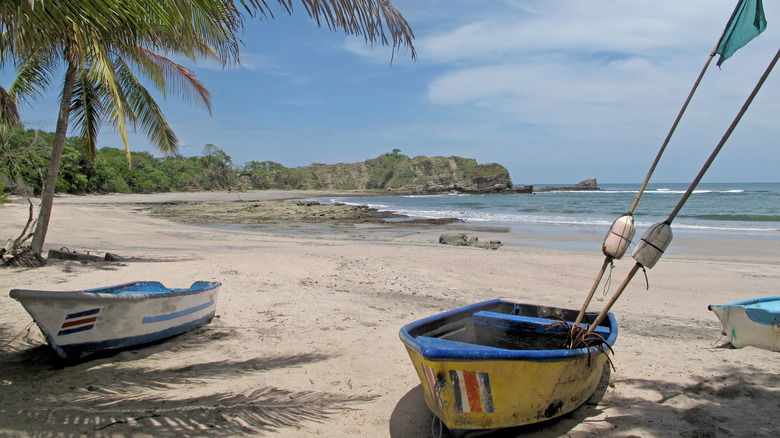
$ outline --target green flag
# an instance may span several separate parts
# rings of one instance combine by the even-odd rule
[[[765,18],[762,4],[762,0],[740,0],[733,13],[726,27],[722,39],[715,52],[720,55],[717,65],[719,66],[735,52],[744,46],[751,40],[765,30],[767,24]]]

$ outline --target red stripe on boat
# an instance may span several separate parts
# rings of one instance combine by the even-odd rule
[[[86,318],[78,320],[64,322],[61,328],[65,328],[83,324],[94,322],[97,320],[97,317],[89,317],[91,318]]]
[[[472,371],[463,371],[463,374],[465,386],[468,396],[468,401],[471,412],[483,412],[479,383],[476,372]]]

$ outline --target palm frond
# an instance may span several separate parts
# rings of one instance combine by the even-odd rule
[[[131,162],[130,148],[126,122],[129,118],[132,123],[134,116],[126,111],[126,101],[114,67],[114,63],[105,47],[94,41],[88,49],[90,62],[87,73],[88,77],[100,90],[103,100],[106,105],[106,118],[113,124],[123,140],[128,166]]]
[[[0,86],[0,125],[5,126],[13,126],[21,122],[21,121],[16,102],[9,94],[6,89]]]
[[[190,2],[176,2],[175,5],[179,7],[179,15],[169,14],[181,18],[182,22],[171,26],[175,34],[180,36],[184,41],[167,50],[181,54],[182,48],[193,50],[195,54],[208,58],[215,58],[220,60],[223,65],[227,65],[238,62],[239,56],[239,42],[237,36],[239,32],[243,30],[243,19],[233,0],[194,0]]]
[[[118,44],[138,40],[139,30],[144,29],[137,18],[139,5],[136,0],[119,0],[95,2],[88,0],[72,0],[54,3],[41,1],[39,5],[29,1],[0,1],[0,31],[6,31],[9,35],[4,48],[0,53],[1,58],[8,56],[23,56],[41,46],[65,46],[72,35],[77,35],[84,39],[110,41]]]
[[[158,87],[166,96],[169,91],[183,98],[185,102],[202,106],[211,113],[211,96],[209,91],[205,86],[195,75],[193,71],[186,67],[174,62],[167,58],[144,48],[138,48],[146,56],[142,57],[134,58],[134,61],[151,61],[153,65],[148,63],[138,64],[139,68],[141,68],[149,75],[150,79],[154,79],[157,73],[161,74],[163,79],[162,83],[163,87]],[[156,86],[161,82],[155,81]]]
[[[232,0],[195,0],[184,2],[176,0],[106,0],[98,2],[91,0],[73,0],[53,2],[16,0],[0,2],[0,33],[6,32],[8,37],[0,42],[0,63],[8,56],[23,55],[42,46],[65,46],[71,41],[98,41],[118,47],[141,44],[168,52],[181,51],[183,47],[207,57],[207,51],[213,50],[225,65],[237,61],[239,44],[237,35],[243,28],[243,20]],[[194,40],[207,44],[193,44]]]
[[[94,158],[97,151],[97,134],[99,130],[105,107],[101,99],[99,91],[89,79],[88,75],[83,72],[76,78],[70,110],[73,124],[80,128],[80,138],[83,151],[89,158]]]
[[[33,52],[27,57],[16,59],[18,73],[8,90],[9,95],[17,102],[27,102],[31,99],[40,97],[44,91],[48,88],[55,69],[58,63],[58,56],[44,49],[40,49]]]
[[[404,46],[410,50],[412,59],[416,59],[416,51],[413,44],[414,34],[403,15],[387,0],[300,0],[310,17],[315,20],[318,26],[327,26],[330,30],[343,29],[347,35],[363,36],[366,42],[370,44],[379,43],[383,45],[392,45],[394,51]],[[259,16],[274,16],[265,0],[240,0],[249,12],[257,11]],[[293,14],[293,0],[276,0],[287,14]]]
[[[126,63],[120,59],[115,61],[117,76],[121,85],[121,89],[127,104],[125,112],[133,117],[134,125],[141,128],[156,148],[166,154],[173,155],[178,153],[178,139],[166,119],[161,109],[153,97],[141,83]]]

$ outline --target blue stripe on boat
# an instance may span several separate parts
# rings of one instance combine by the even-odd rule
[[[85,316],[92,315],[99,313],[100,309],[101,308],[94,308],[96,309],[92,309],[67,315],[65,320],[70,319],[77,318]]]
[[[463,402],[461,393],[460,388],[460,380],[456,370],[450,370],[449,373],[452,384],[454,391],[456,406],[459,412],[463,412]]]
[[[200,305],[172,313],[154,316],[148,316],[143,318],[143,323],[150,323],[164,321],[173,319],[196,312],[197,311],[209,307],[215,303],[211,299],[210,301]]]
[[[480,390],[484,413],[494,413],[494,407],[492,397],[492,390],[490,385],[489,374],[483,372],[479,372],[477,376],[480,383]]]
[[[64,330],[59,331],[57,336],[67,335],[69,334],[86,331],[91,329],[94,328],[94,324],[88,324],[90,325],[86,325]]]
[[[116,349],[120,349],[139,346],[147,343],[159,341],[173,336],[178,335],[199,327],[210,322],[214,316],[213,312],[197,320],[188,322],[184,324],[166,329],[161,331],[144,335],[102,341],[58,346],[57,348],[62,351],[61,357],[80,357],[83,353],[87,353],[105,350]]]

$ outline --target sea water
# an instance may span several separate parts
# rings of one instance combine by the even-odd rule
[[[636,198],[642,184],[602,184],[597,191],[558,191],[529,194],[492,194],[482,195],[460,194],[319,198],[320,203],[341,202],[392,211],[414,218],[460,218],[468,224],[489,227],[504,227],[513,232],[585,233],[605,234],[615,219],[628,211]],[[672,221],[672,228],[676,236],[710,236],[780,239],[780,183],[700,183]],[[638,237],[649,225],[667,220],[688,189],[689,184],[656,184],[648,184],[634,211]]]

